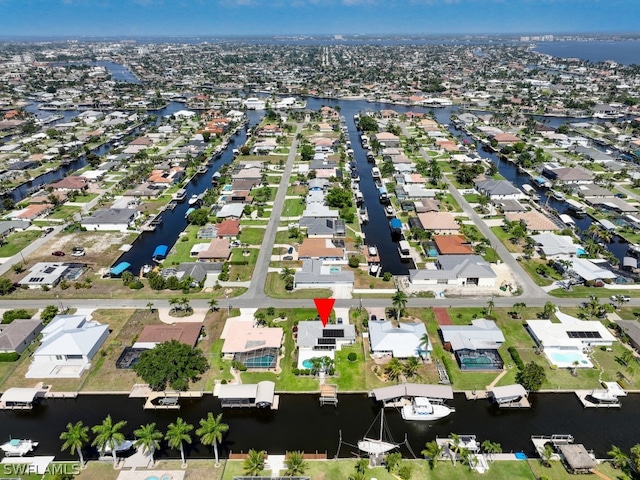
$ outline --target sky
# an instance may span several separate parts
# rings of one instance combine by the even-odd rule
[[[320,34],[486,34],[607,33],[640,33],[640,0],[0,0],[0,36],[111,36],[122,37],[149,36],[230,36]]]

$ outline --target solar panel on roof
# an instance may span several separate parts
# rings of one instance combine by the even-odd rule
[[[336,341],[336,339],[334,338],[318,338],[318,345],[335,345]]]
[[[323,338],[344,338],[344,330],[342,329],[323,329],[322,334]]]
[[[602,338],[600,333],[599,332],[591,331],[570,331],[566,334],[571,338],[579,339],[598,338]]]

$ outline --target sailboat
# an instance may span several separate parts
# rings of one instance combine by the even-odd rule
[[[379,463],[375,461],[386,453],[399,447],[399,444],[394,443],[389,431],[384,422],[384,409],[381,409],[379,414],[380,420],[379,438],[372,438],[367,436],[371,430],[375,425],[375,420],[362,440],[358,441],[357,445],[360,450],[367,453],[371,458],[372,463]],[[386,441],[384,435],[386,429],[387,437],[392,441]]]

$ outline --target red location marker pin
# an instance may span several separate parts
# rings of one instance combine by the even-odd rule
[[[329,317],[335,303],[335,298],[315,298],[314,301],[319,315],[323,325],[325,328],[329,318]]]

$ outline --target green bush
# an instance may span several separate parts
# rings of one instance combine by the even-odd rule
[[[139,280],[136,280],[132,282],[127,286],[131,289],[136,290],[142,289],[144,287],[143,283]]]
[[[519,370],[523,370],[524,368],[524,363],[521,358],[518,351],[517,350],[514,346],[509,346],[508,351]]]
[[[12,362],[16,361],[19,357],[19,354],[15,352],[8,352],[4,353],[0,353],[0,362]]]
[[[348,361],[353,362],[355,362],[357,360],[357,356],[355,352],[350,352],[347,357]]]
[[[3,314],[2,319],[2,324],[9,324],[17,319],[27,319],[32,318],[25,309],[19,309],[17,310],[8,310]]]

